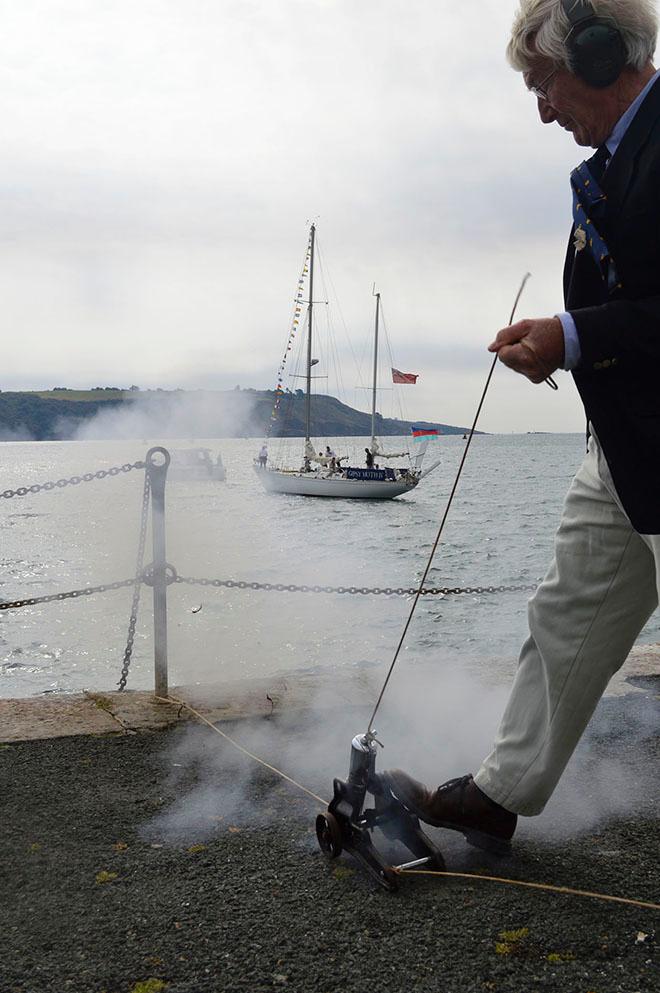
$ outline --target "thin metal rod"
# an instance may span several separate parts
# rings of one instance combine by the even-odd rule
[[[312,361],[312,318],[314,301],[313,300],[314,257],[315,237],[315,225],[312,223],[310,233],[310,247],[309,288],[308,315],[308,325],[306,389],[305,416],[305,434],[306,442],[310,442],[311,414],[311,377]]]
[[[491,365],[456,476],[430,555],[413,601],[412,605],[383,686],[368,725],[367,734],[372,731],[375,718],[385,693],[404,642],[432,564],[458,485],[476,427],[495,368],[498,357],[496,353]],[[509,321],[511,326],[521,296],[530,274],[526,273],[522,281],[514,302]]]
[[[509,321],[509,326],[511,326],[521,297],[527,282],[531,276],[531,273],[527,272],[524,276],[514,302],[511,313]]]
[[[371,429],[371,451],[374,452],[376,433],[375,429],[377,394],[378,349],[379,323],[380,293],[374,293],[376,300],[374,343],[373,377],[372,386],[372,406]]]
[[[395,871],[399,872],[408,871],[430,863],[433,859],[430,857],[425,857],[413,861],[392,867]]]
[[[523,279],[522,283],[514,304],[509,323],[510,326],[513,322],[513,317],[515,314],[519,300],[525,285],[531,274],[527,273]],[[545,379],[545,383],[556,392],[559,388],[558,385],[551,375]]]

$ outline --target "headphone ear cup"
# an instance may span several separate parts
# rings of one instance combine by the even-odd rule
[[[595,88],[604,88],[615,82],[624,68],[626,59],[622,37],[618,29],[613,25],[600,23],[586,26],[574,34],[569,43],[572,65],[576,74],[589,85]]]

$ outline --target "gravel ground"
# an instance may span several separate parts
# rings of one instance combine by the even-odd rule
[[[0,746],[0,795],[2,799],[2,868],[0,918],[0,993],[192,993],[284,990],[329,993],[424,991],[442,993],[561,991],[565,993],[629,993],[660,990],[660,970],[653,964],[657,911],[481,882],[410,877],[395,895],[378,888],[345,856],[331,863],[319,852],[313,831],[315,803],[233,751],[208,728],[179,726],[166,731],[18,743]],[[641,797],[634,813],[567,840],[548,841],[522,831],[511,859],[495,861],[464,845],[459,834],[432,831],[451,869],[511,876],[658,902],[658,797]],[[649,733],[626,749],[623,731],[616,751],[628,764],[631,777],[659,759],[660,737]],[[622,729],[636,707],[645,726],[658,710],[657,688],[608,703],[608,728],[620,707]],[[606,755],[613,742],[598,733],[597,721],[589,742],[591,763]],[[317,782],[305,781],[321,795],[329,794],[332,775],[345,776],[343,768],[319,769]],[[260,735],[262,723],[242,721],[235,731],[245,743]],[[277,766],[277,753],[266,756]]]

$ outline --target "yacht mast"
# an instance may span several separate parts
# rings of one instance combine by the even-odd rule
[[[305,411],[305,438],[307,444],[310,440],[311,408],[311,380],[312,358],[312,327],[313,293],[314,259],[315,235],[315,226],[312,222],[310,234],[310,255],[309,278],[308,323],[307,358],[307,377]]]
[[[376,431],[375,427],[376,415],[377,389],[378,352],[379,319],[380,297],[380,293],[373,293],[376,298],[375,330],[374,337],[374,351],[373,374],[372,397],[371,440],[371,450],[373,454],[376,438]]]

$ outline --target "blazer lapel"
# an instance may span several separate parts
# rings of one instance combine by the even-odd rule
[[[634,117],[600,181],[601,187],[607,198],[598,214],[598,222],[606,239],[610,236],[610,224],[615,221],[634,175],[637,159],[647,142],[660,117],[660,77],[649,92]],[[590,256],[584,251],[577,256],[573,244],[573,228],[568,246],[563,276],[565,306],[576,308],[598,300],[603,296],[603,303],[607,298],[603,282]]]
[[[660,115],[660,77],[649,92],[636,113],[601,180],[601,186],[607,197],[607,212],[613,208],[619,208],[622,204],[633,176],[636,158],[644,147]]]

